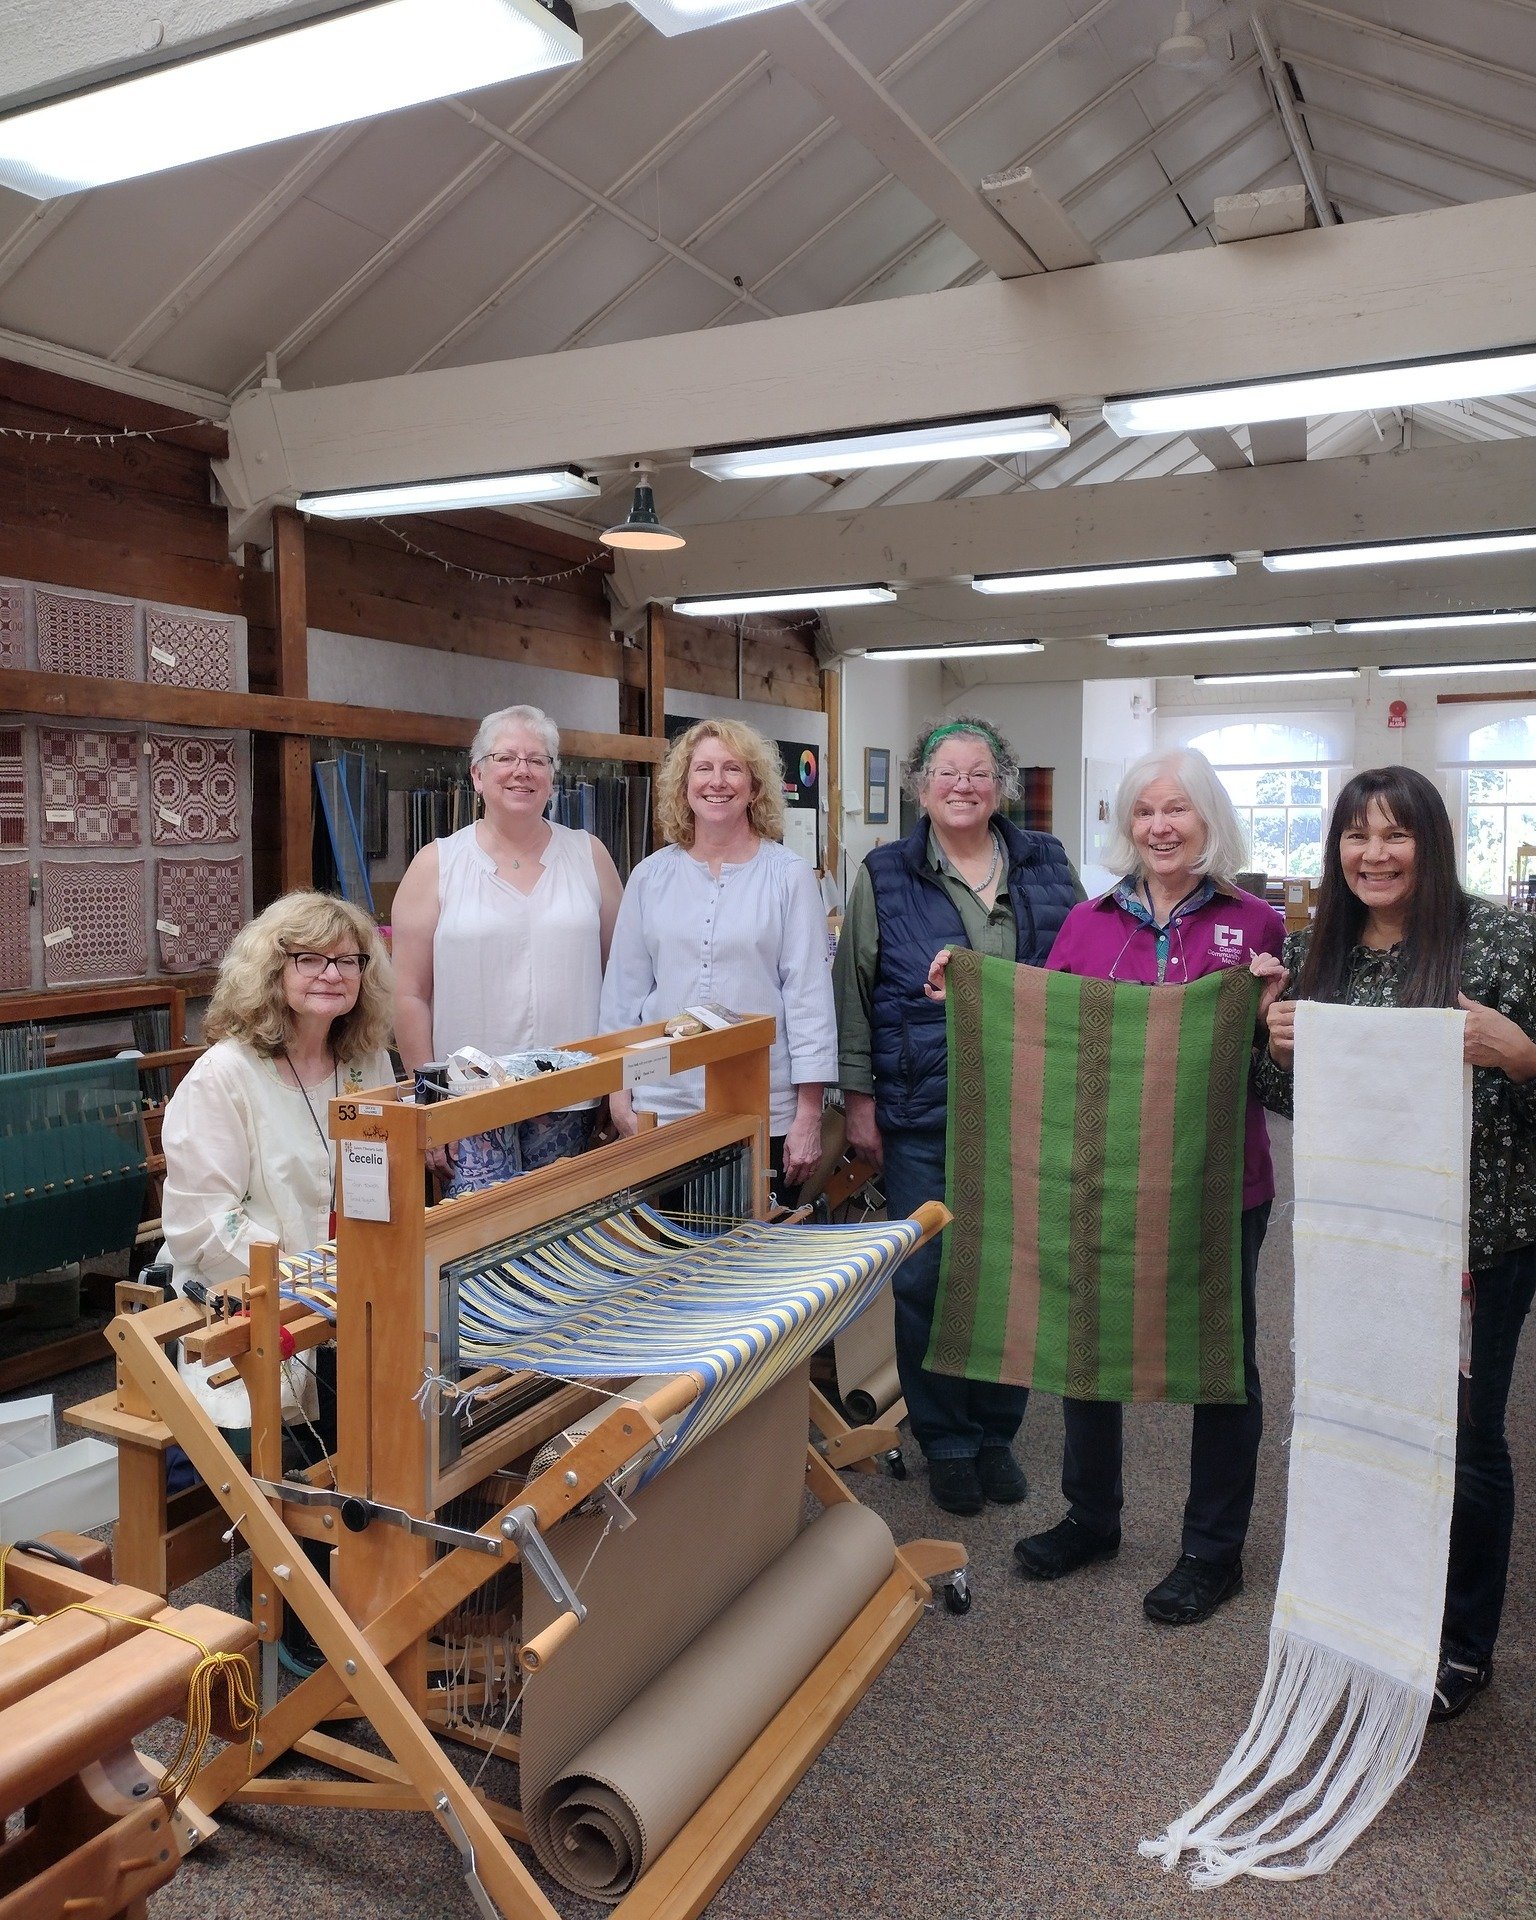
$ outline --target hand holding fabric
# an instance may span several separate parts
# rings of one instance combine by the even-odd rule
[[[1269,1035],[1268,1051],[1278,1065],[1288,1070],[1294,1068],[1295,1024],[1298,1002],[1276,1000],[1268,1007],[1266,1018]]]
[[[1473,1066],[1494,1068],[1504,1072],[1515,1082],[1524,1082],[1536,1077],[1536,1045],[1514,1021],[1494,1008],[1472,1000],[1463,993],[1458,995],[1458,1005],[1466,1014],[1464,1060]]]
[[[937,953],[928,971],[924,986],[924,994],[931,1001],[942,1004],[946,1001],[947,993],[944,976],[951,957],[951,950],[947,948]]]
[[[1250,954],[1249,972],[1262,983],[1257,1018],[1260,1023],[1266,1023],[1269,1011],[1285,991],[1290,981],[1289,971],[1276,956],[1266,952],[1255,951]]]

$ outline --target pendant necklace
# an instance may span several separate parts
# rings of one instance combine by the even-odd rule
[[[327,1157],[330,1186],[330,1201],[328,1223],[328,1238],[334,1240],[337,1232],[336,1191],[336,1166],[330,1143],[301,1079],[285,1047],[280,1047],[279,1052],[287,1066],[301,1095]],[[339,1066],[333,1050],[333,1097],[339,1096]]]

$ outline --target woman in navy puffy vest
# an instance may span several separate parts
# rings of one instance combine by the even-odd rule
[[[834,967],[842,1084],[851,1144],[883,1171],[888,1211],[895,1218],[944,1193],[948,1070],[944,1008],[923,994],[929,967],[939,950],[956,944],[1022,963],[1042,965],[1069,910],[1084,894],[1057,838],[1016,828],[1004,812],[1018,792],[1018,762],[1002,735],[985,720],[964,715],[924,729],[903,772],[923,814],[911,835],[871,851],[854,882]],[[941,1258],[937,1240],[904,1261],[894,1278],[898,1367],[913,1432],[928,1461],[932,1498],[950,1513],[979,1513],[986,1499],[1010,1505],[1025,1498],[1027,1484],[1010,1450],[1027,1402],[1027,1389],[937,1375],[924,1368]]]

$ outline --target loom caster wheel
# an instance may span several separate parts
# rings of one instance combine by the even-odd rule
[[[970,1586],[967,1570],[963,1568],[956,1571],[944,1584],[944,1600],[947,1612],[957,1616],[967,1614],[971,1609],[974,1597]]]
[[[883,1458],[891,1477],[897,1480],[904,1480],[908,1478],[908,1470],[901,1447],[891,1449]]]

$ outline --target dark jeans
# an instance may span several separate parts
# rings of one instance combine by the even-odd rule
[[[1241,1555],[1254,1497],[1257,1461],[1263,1426],[1261,1386],[1256,1360],[1255,1272],[1272,1208],[1268,1202],[1244,1210],[1241,1217],[1241,1285],[1244,1371],[1247,1399],[1244,1404],[1203,1404],[1193,1407],[1189,1491],[1185,1507],[1181,1552],[1220,1562],[1233,1562]],[[1123,1502],[1122,1459],[1123,1404],[1116,1402],[1089,1401],[1063,1399],[1065,1434],[1062,1486],[1072,1520],[1096,1534],[1117,1536]]]
[[[1451,1520],[1447,1590],[1442,1632],[1443,1651],[1455,1658],[1482,1665],[1491,1659],[1500,1624],[1510,1555],[1514,1513],[1514,1478],[1504,1423],[1520,1333],[1536,1292],[1536,1247],[1527,1246],[1472,1274],[1473,1300],[1470,1379],[1460,1381],[1454,1502]]]
[[[983,1445],[1010,1445],[1020,1426],[1028,1399],[1028,1388],[973,1381],[930,1372],[923,1366],[931,1332],[940,1265],[941,1235],[904,1260],[893,1275],[897,1366],[914,1436],[928,1459],[973,1459]],[[884,1131],[884,1188],[889,1218],[908,1216],[923,1202],[945,1197],[945,1132],[941,1129]]]

